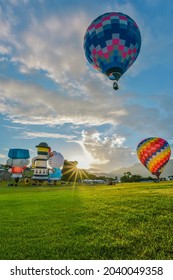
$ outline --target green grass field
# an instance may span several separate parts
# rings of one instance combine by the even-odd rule
[[[0,259],[9,260],[27,259],[36,260],[108,260],[119,259],[128,260],[132,259],[147,260],[173,259],[173,182],[162,182],[158,183],[139,183],[119,184],[111,186],[107,185],[78,185],[36,186],[29,186],[21,185],[17,187],[10,187],[5,183],[0,183]]]

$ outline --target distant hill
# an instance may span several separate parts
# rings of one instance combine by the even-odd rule
[[[152,176],[150,172],[140,163],[137,163],[129,167],[124,167],[111,172],[112,173],[105,173],[95,174],[97,175],[101,175],[109,177],[113,177],[117,176],[119,178],[126,172],[131,172],[133,174],[138,174],[142,176],[143,177],[147,177],[151,176],[155,178],[155,176]],[[173,159],[169,161],[161,175],[161,177],[164,177],[173,176]]]

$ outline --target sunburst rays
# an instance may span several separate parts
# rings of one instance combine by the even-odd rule
[[[63,175],[68,178],[67,179],[68,182],[73,181],[75,185],[77,181],[81,181],[85,178],[88,178],[88,176],[85,170],[81,169],[80,170],[77,166],[77,162],[67,162],[69,163],[65,164],[63,174]]]

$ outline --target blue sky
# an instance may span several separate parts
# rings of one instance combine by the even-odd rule
[[[129,166],[137,162],[136,147],[141,140],[148,137],[161,137],[165,139],[172,145],[173,141],[172,123],[173,119],[173,92],[172,66],[173,56],[173,4],[171,0],[139,0],[123,1],[87,0],[83,1],[75,0],[33,0],[0,0],[0,127],[1,131],[0,144],[0,162],[5,164],[9,148],[29,148],[31,157],[36,156],[36,145],[43,141],[48,143],[52,149],[62,153],[67,160],[78,160],[80,168],[88,168],[95,172],[111,172],[121,167]],[[126,13],[136,21],[140,29],[142,37],[142,45],[140,53],[136,61],[132,66],[122,77],[119,83],[120,90],[116,92],[112,89],[112,83],[104,76],[94,71],[86,61],[83,49],[83,37],[90,22],[103,13],[112,11]]]

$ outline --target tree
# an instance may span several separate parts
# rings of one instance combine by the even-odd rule
[[[124,172],[124,175],[120,178],[121,182],[131,182],[131,176],[132,176],[131,172]]]
[[[62,169],[62,177],[61,179],[62,181],[77,182],[88,178],[88,174],[85,170],[77,168],[78,162],[76,161],[71,161],[65,160],[64,163],[64,165]]]
[[[132,175],[131,172],[125,172],[123,176],[120,178],[121,182],[140,182],[142,180],[142,176],[138,174]]]
[[[136,175],[132,175],[131,178],[131,182],[140,182],[142,180],[142,176],[138,174]]]

